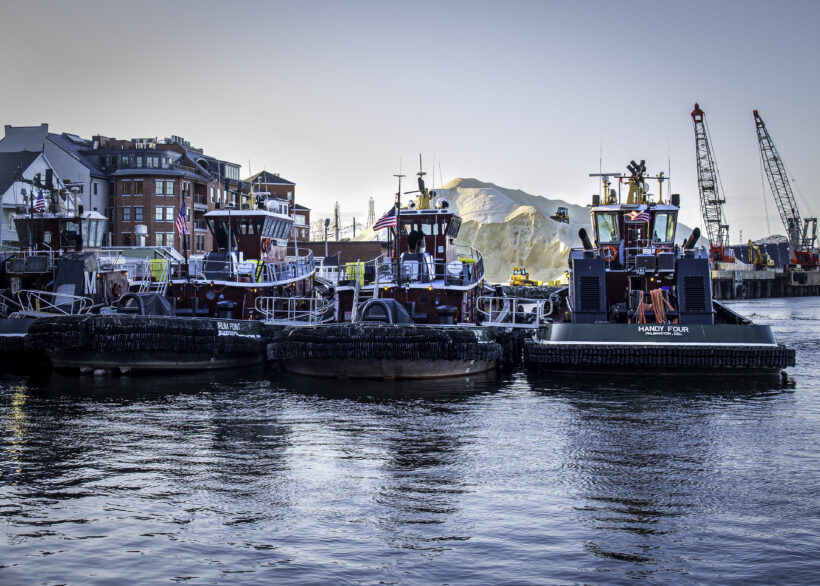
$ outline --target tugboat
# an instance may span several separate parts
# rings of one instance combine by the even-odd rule
[[[44,350],[54,367],[109,372],[217,369],[258,364],[266,359],[260,319],[265,314],[257,308],[261,298],[283,304],[291,297],[310,295],[313,289],[314,261],[311,253],[298,257],[286,257],[286,247],[293,221],[284,211],[265,209],[224,209],[209,211],[204,217],[214,237],[214,250],[200,259],[189,258],[186,274],[170,279],[165,295],[126,293],[118,301],[117,308],[103,315],[55,318],[36,323],[29,333],[29,345]]]
[[[399,186],[394,207],[374,225],[375,229],[389,229],[390,253],[366,262],[351,262],[340,268],[332,311],[324,314],[326,323],[320,323],[319,312],[305,316],[305,323],[298,325],[291,320],[269,320],[287,326],[272,337],[268,345],[269,358],[280,361],[287,371],[305,375],[345,378],[428,378],[472,374],[494,369],[501,357],[501,347],[493,339],[488,329],[477,325],[477,302],[484,284],[483,258],[477,250],[455,244],[462,218],[449,209],[449,203],[426,188],[421,169],[418,174],[418,192],[418,196],[407,208],[401,205],[401,175],[397,175]]]
[[[35,320],[57,316],[83,315],[98,312],[117,299],[128,287],[127,272],[123,262],[102,252],[101,246],[108,219],[96,212],[83,211],[81,206],[66,206],[57,195],[69,198],[53,187],[52,173],[48,169],[44,184],[38,179],[24,180],[33,186],[28,206],[21,209],[14,220],[20,250],[3,257],[0,297],[0,348],[3,352],[3,365],[16,367],[38,361],[42,354],[26,348],[25,339]],[[38,188],[39,196],[34,195],[34,188]]]
[[[680,199],[675,193],[665,202],[662,196],[663,173],[656,175],[659,187],[657,201],[648,192],[645,161],[628,165],[629,175],[614,175],[615,179],[628,181],[629,191],[625,204],[610,186],[611,175],[602,175],[604,202],[594,195],[591,208],[592,240],[583,228],[579,232],[582,247],[572,249],[569,256],[569,286],[553,294],[545,312],[551,322],[540,327],[534,337],[524,342],[524,358],[527,365],[549,370],[671,372],[712,372],[742,374],[779,371],[795,364],[795,351],[777,344],[769,327],[755,324],[712,298],[709,251],[696,247],[701,232],[696,228],[682,245],[677,244],[675,238]]]

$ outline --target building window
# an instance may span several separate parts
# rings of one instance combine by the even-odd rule
[[[122,233],[121,236],[122,245],[125,246],[131,246],[131,234],[129,233]]]
[[[173,180],[169,180],[165,182],[165,194],[168,196],[172,196],[174,193],[174,182]]]
[[[164,207],[162,206],[155,206],[155,221],[160,222],[164,221]]]
[[[137,222],[142,222],[143,220],[143,206],[135,206],[134,209],[134,221]]]
[[[210,200],[212,204],[215,202],[214,191],[214,187],[210,187]]]
[[[190,223],[191,219],[191,212],[190,208],[186,208],[186,222]]]
[[[94,182],[93,185],[93,195],[97,195],[98,193],[98,183]]]
[[[173,247],[174,243],[174,232],[156,232],[156,246],[166,246]]]
[[[136,164],[137,168],[142,168],[143,166],[143,157],[139,156],[137,156],[136,159]]]
[[[293,197],[293,193],[290,191],[288,191],[287,194],[287,199],[289,202],[292,201]]]
[[[136,196],[142,196],[143,194],[143,180],[141,179],[135,179],[133,183],[133,194]]]
[[[163,183],[164,184],[163,180],[155,180],[155,191],[156,195],[163,195],[164,187]]]
[[[186,182],[182,182],[182,192],[184,197],[190,197],[191,193],[191,186],[190,182],[184,181]]]
[[[121,184],[121,192],[123,196],[130,196],[131,194],[131,181],[129,180],[123,180]]]
[[[173,222],[175,220],[174,213],[174,208],[173,206],[169,206],[165,208],[165,221]]]
[[[122,208],[122,221],[125,222],[130,222],[131,220],[131,207],[126,206]]]

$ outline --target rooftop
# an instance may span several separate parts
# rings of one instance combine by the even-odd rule
[[[0,194],[5,193],[14,182],[17,177],[24,172],[41,153],[29,151],[16,152],[0,153]]]
[[[270,184],[274,184],[295,185],[294,183],[279,176],[278,174],[263,171],[256,174],[245,180],[247,183]]]

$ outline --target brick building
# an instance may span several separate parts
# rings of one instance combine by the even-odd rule
[[[96,135],[92,139],[95,148],[80,153],[107,174],[110,182],[107,215],[109,219],[109,243],[113,246],[171,246],[182,253],[183,247],[175,228],[175,222],[183,200],[186,208],[186,220],[189,232],[189,253],[196,254],[211,250],[212,241],[203,216],[208,211],[232,203],[239,207],[249,187],[239,179],[239,165],[214,158],[193,147],[179,136],[159,141],[155,138],[120,140]],[[147,226],[147,241],[143,243],[137,237],[139,225]]]
[[[295,238],[300,242],[308,241],[310,237],[310,209],[296,203],[295,192],[295,183],[283,178],[279,174],[263,171],[244,180],[249,185],[255,195],[261,195],[268,200],[272,200],[279,203],[281,209],[285,209],[289,215],[293,215],[294,219],[293,233],[291,238]]]

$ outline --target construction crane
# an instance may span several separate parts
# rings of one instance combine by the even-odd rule
[[[817,269],[820,264],[815,248],[817,236],[817,218],[808,218],[802,219],[786,172],[785,166],[758,111],[753,111],[761,156],[771,190],[775,200],[782,221],[787,231],[788,238],[792,251],[792,264],[806,268]]]
[[[726,222],[723,210],[725,199],[721,198],[719,191],[719,173],[712,152],[708,130],[704,118],[704,112],[696,102],[691,114],[694,125],[698,182],[702,215],[707,236],[710,242],[712,260],[719,261],[734,262],[734,257],[725,255],[724,248],[729,246],[729,226]]]

